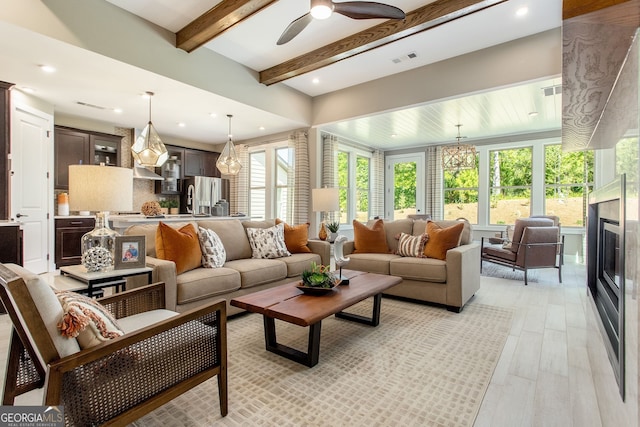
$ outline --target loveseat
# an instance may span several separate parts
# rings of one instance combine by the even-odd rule
[[[267,228],[275,225],[275,220],[257,221],[234,220],[200,220],[192,223],[196,230],[200,227],[212,230],[219,236],[226,253],[226,261],[221,268],[206,268],[201,266],[176,275],[176,262],[157,258],[156,241],[157,224],[134,225],[125,230],[125,235],[144,235],[146,242],[146,265],[153,268],[153,281],[165,282],[166,303],[167,309],[182,312],[205,304],[216,299],[223,297],[227,300],[227,315],[235,314],[241,310],[228,304],[232,298],[291,282],[300,278],[302,271],[309,268],[312,262],[328,265],[330,261],[330,246],[329,242],[308,240],[307,245],[311,253],[294,253],[290,256],[274,259],[260,259],[252,258],[252,250],[246,230],[248,228]],[[166,224],[176,229],[186,226],[188,222]],[[137,285],[128,283],[126,287],[134,287]]]
[[[399,234],[403,233],[414,236],[419,236],[425,233],[427,220],[402,219],[394,221],[383,222],[384,234],[389,253],[368,253],[358,249],[356,239],[345,243],[343,247],[344,256],[351,258],[346,269],[398,276],[403,278],[402,282],[386,291],[385,294],[410,299],[445,305],[449,311],[460,312],[466,303],[480,288],[480,244],[472,242],[472,230],[468,221],[462,221],[464,225],[458,241],[453,248],[446,251],[446,256],[444,260],[434,258],[397,255]],[[440,228],[450,227],[459,223],[458,221],[433,221]],[[371,227],[375,221],[370,221],[367,225]]]

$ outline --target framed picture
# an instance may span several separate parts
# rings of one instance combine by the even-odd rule
[[[116,236],[115,245],[115,253],[114,268],[116,269],[141,268],[146,266],[145,261],[145,236]]]

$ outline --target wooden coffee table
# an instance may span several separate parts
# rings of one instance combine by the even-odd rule
[[[339,285],[325,295],[307,295],[297,288],[299,281],[232,299],[231,305],[263,315],[266,347],[267,350],[312,368],[318,363],[321,326],[321,321],[334,314],[340,318],[375,326],[379,324],[382,292],[402,281],[400,277],[346,270],[342,274],[350,279],[350,285]],[[275,319],[305,327],[309,326],[308,348],[306,353],[279,343],[276,338]],[[370,297],[374,297],[372,318],[362,316],[343,312],[343,310]]]

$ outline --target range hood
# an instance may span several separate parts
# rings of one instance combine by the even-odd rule
[[[133,179],[158,180],[164,180],[164,178],[157,174],[142,166],[136,162],[134,162],[133,173]]]

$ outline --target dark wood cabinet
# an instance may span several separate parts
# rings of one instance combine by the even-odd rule
[[[10,225],[0,226],[0,262],[5,263],[12,263],[22,265],[23,261],[23,256],[22,231],[17,223],[14,225]]]
[[[56,189],[61,189],[68,190],[68,166],[75,164],[97,164],[104,163],[110,166],[120,166],[119,151],[119,147],[122,137],[116,135],[112,135],[86,131],[64,127],[56,126],[55,131],[54,154],[55,170],[54,185]]]
[[[172,195],[181,194],[182,188],[182,184],[184,177],[184,153],[185,149],[181,147],[171,146],[167,145],[166,147],[168,152],[169,158],[160,168],[156,168],[156,173],[165,178],[165,181],[155,181],[155,193],[159,194]],[[172,182],[175,176],[175,169],[172,171],[168,169],[172,168],[178,167],[177,179],[177,183]]]
[[[214,177],[221,177],[221,175],[217,167],[216,168],[216,163],[219,157],[220,153],[212,152],[205,152],[204,167],[204,175]]]
[[[155,193],[170,195],[180,194],[182,190],[182,183],[185,177],[201,176],[222,177],[215,165],[220,153],[168,145],[166,145],[169,157],[176,156],[179,163],[179,181],[177,187],[177,191],[170,190],[168,181],[156,181],[155,188]],[[167,169],[169,161],[160,168],[156,168],[156,173],[166,178],[169,175]]]
[[[56,268],[71,265],[76,265],[81,263],[81,239],[84,234],[92,230],[95,226],[95,218],[75,218],[61,219],[55,218],[55,260]]]
[[[204,152],[199,150],[185,149],[184,152],[184,176],[204,176]]]

